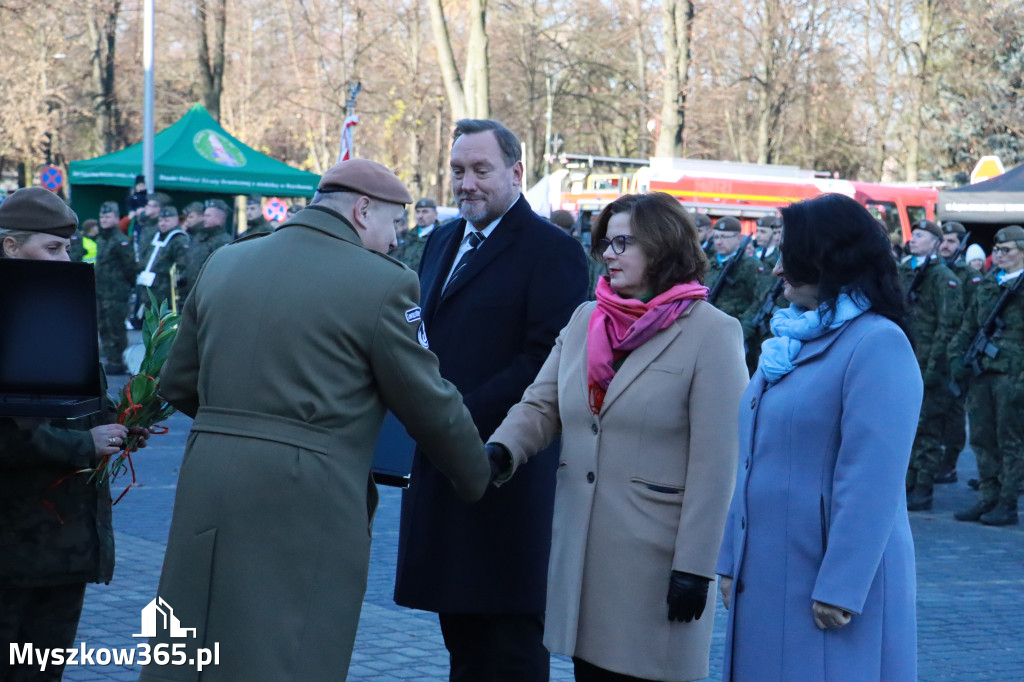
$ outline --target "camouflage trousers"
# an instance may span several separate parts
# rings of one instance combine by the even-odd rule
[[[945,401],[943,394],[949,391],[944,387],[935,387],[925,386],[920,416],[907,474],[906,485],[909,490],[916,484],[930,488],[936,476],[941,473],[944,457],[942,443],[945,415],[943,411]]]
[[[101,343],[101,354],[108,363],[116,365],[123,365],[123,353],[127,346],[127,335],[125,323],[128,311],[127,299],[123,300],[116,298],[99,298],[97,302],[98,326]]]
[[[1020,384],[1022,378],[1005,374],[986,373],[970,379],[967,398],[967,412],[970,425],[970,444],[976,456],[979,474],[979,501],[983,503],[1001,502],[1013,509],[1017,509],[1017,499],[1024,481],[1024,421],[1020,418],[1024,408],[1024,388]]]
[[[29,587],[0,587],[0,641],[22,644],[32,643],[35,649],[70,648],[74,646],[86,588],[85,582],[65,585]],[[12,664],[9,651],[5,650],[0,661],[0,679],[9,682],[60,680],[65,666],[48,665],[42,672],[37,664]]]
[[[966,439],[966,423],[965,396],[955,397],[949,390],[944,390],[936,397],[940,404],[939,408],[943,416],[942,432],[940,439],[943,451],[943,462],[939,473],[955,470],[959,456],[965,447]]]

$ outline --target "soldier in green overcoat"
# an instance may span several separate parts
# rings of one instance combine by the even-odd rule
[[[908,491],[907,505],[910,512],[931,509],[935,477],[942,473],[944,456],[942,438],[944,427],[948,373],[947,347],[962,318],[963,311],[962,286],[955,274],[943,264],[937,253],[942,234],[940,229],[933,221],[921,220],[914,224],[909,245],[910,255],[904,258],[898,269],[903,289],[907,296],[910,308],[909,326],[913,336],[917,358],[924,382],[924,397],[906,480]]]
[[[954,517],[962,521],[980,521],[987,525],[1001,526],[1019,524],[1018,499],[1024,480],[1024,388],[1024,284],[1011,294],[992,333],[991,343],[998,349],[997,353],[979,353],[975,368],[964,367],[961,359],[1004,291],[1012,286],[1024,273],[1024,227],[1014,225],[1002,229],[996,234],[992,268],[973,289],[961,326],[950,344],[951,373],[956,380],[967,386],[967,411],[970,428],[970,443],[977,460],[979,476],[979,497],[975,505],[957,512]]]
[[[481,439],[458,391],[441,377],[420,318],[418,277],[403,264],[384,255],[395,243],[394,221],[411,198],[401,181],[384,166],[367,160],[349,160],[325,172],[310,206],[268,235],[244,239],[213,253],[184,305],[180,327],[162,374],[161,395],[194,420],[180,474],[171,528],[158,593],[185,627],[198,629],[184,644],[190,658],[197,648],[219,645],[220,665],[202,670],[203,682],[247,680],[345,680],[367,579],[371,531],[378,495],[370,474],[374,449],[386,411],[390,409],[467,502],[480,498],[493,475]],[[147,665],[140,680],[199,680],[195,667]],[[180,645],[164,630],[150,643]]]

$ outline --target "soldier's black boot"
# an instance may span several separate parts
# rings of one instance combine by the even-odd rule
[[[982,516],[993,510],[996,505],[996,501],[987,502],[983,501],[979,501],[969,508],[958,511],[953,515],[955,519],[961,521],[980,521]]]
[[[958,482],[957,470],[954,468],[940,474],[936,477],[934,483],[937,484],[950,484]]]
[[[979,518],[983,524],[991,526],[1003,526],[1016,525],[1020,522],[1016,505],[1004,503],[1000,503],[993,509]]]
[[[933,487],[929,485],[918,483],[907,497],[907,507],[908,511],[920,511],[931,510],[933,501]]]

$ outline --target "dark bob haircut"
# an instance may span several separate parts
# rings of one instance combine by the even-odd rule
[[[598,244],[606,236],[609,220],[616,214],[629,213],[631,234],[648,261],[646,275],[648,284],[656,296],[677,284],[696,280],[702,283],[707,265],[707,258],[700,246],[694,220],[675,198],[661,191],[644,194],[623,195],[605,207],[601,212],[592,232],[591,256],[596,260],[601,260],[602,252]]]
[[[908,310],[898,276],[896,263],[892,256],[890,242],[879,222],[861,205],[849,197],[838,194],[825,194],[781,209],[783,232],[781,247],[782,264],[786,279],[795,284],[816,284],[819,288],[819,300],[824,307],[823,319],[827,320],[834,316],[838,297],[843,293],[858,295],[869,302],[873,311],[891,320],[908,334],[907,321]]]

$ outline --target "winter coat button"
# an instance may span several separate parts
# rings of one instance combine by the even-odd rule
[[[587,475],[587,479],[588,483],[593,483],[595,480],[595,474],[592,472],[588,472]]]

